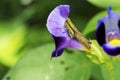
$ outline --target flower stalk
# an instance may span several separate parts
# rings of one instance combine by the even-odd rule
[[[113,62],[107,62],[104,64],[100,65],[101,67],[102,72],[104,79],[105,80],[115,80],[114,71],[113,66]]]
[[[106,66],[109,72],[111,79],[111,80],[115,80],[114,77],[113,65],[112,62],[108,62],[107,61]]]

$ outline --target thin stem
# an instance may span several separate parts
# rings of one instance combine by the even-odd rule
[[[112,62],[107,62],[106,65],[108,70],[110,74],[111,80],[116,80],[114,78],[114,74]]]

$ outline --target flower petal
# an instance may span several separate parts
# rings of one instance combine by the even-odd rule
[[[80,41],[79,43],[76,39],[73,38],[69,38],[71,39],[68,39],[67,46],[65,47],[72,48],[78,50],[83,50],[83,47],[81,43],[80,45]]]
[[[63,52],[64,48],[73,48],[79,50],[83,50],[83,47],[82,46],[76,39],[67,37],[68,38],[64,37],[56,37],[52,35],[53,38],[55,43],[55,49],[52,53],[52,57],[56,57],[60,56]]]
[[[55,49],[52,53],[51,59],[53,57],[57,57],[61,55],[63,53],[64,49],[62,47],[61,49],[57,50],[59,49]]]
[[[99,18],[97,27],[96,32],[96,38],[100,46],[101,45],[102,46],[106,41],[105,37],[106,39],[105,30],[105,25],[101,19],[100,20]]]
[[[108,15],[100,19],[104,22],[105,26],[105,30],[106,38],[107,38],[109,33],[114,32],[116,32],[117,33],[117,37],[120,39],[120,36],[119,37],[118,35],[120,35],[120,34],[119,31],[120,33],[119,28],[119,27],[118,23],[120,19],[120,13],[114,12],[111,11],[111,7],[108,7]]]
[[[47,27],[50,33],[55,36],[58,37],[56,36],[61,37],[66,37],[64,36],[68,35],[66,30],[65,29],[65,22],[68,17],[69,13],[69,5],[61,5],[57,7],[50,13],[49,17],[48,15],[47,23]]]
[[[104,50],[107,54],[112,56],[116,56],[120,54],[120,45],[118,46],[113,46],[109,43],[107,43],[102,46]]]
[[[60,56],[63,52],[63,51],[66,46],[65,41],[66,43],[66,38],[64,37],[56,37],[52,35],[53,38],[55,43],[55,49],[52,53],[52,57],[56,57]]]

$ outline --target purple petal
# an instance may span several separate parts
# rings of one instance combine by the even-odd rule
[[[83,50],[83,48],[81,44],[76,40],[72,38],[66,37],[56,37],[52,35],[53,38],[55,43],[55,49],[52,53],[52,57],[56,57],[60,56],[63,52],[64,48],[68,48],[66,47],[70,48],[73,48],[79,50]]]
[[[102,18],[101,19],[105,26],[106,39],[107,37],[108,39],[108,34],[112,32],[116,32],[117,34],[118,35],[119,35],[119,36],[117,36],[120,40],[120,35],[119,31],[120,33],[119,28],[119,27],[118,23],[120,19],[120,13],[114,12],[111,11],[111,7],[108,7],[108,15]]]
[[[56,37],[52,35],[53,38],[55,43],[55,49],[52,53],[52,57],[56,57],[60,56],[63,52],[63,51],[66,46],[65,41],[66,43],[66,38],[64,37]]]
[[[102,20],[100,19],[99,18],[97,27],[96,32],[96,40],[98,41],[99,45],[101,45],[102,46],[106,41],[105,37],[106,38],[105,30],[105,26]]]
[[[108,6],[107,12],[108,10],[108,14],[110,17],[111,10],[111,6]]]
[[[66,43],[67,46],[65,47],[72,48],[78,50],[83,50],[83,48],[82,44],[79,44],[81,43],[76,40],[77,39],[71,38],[66,39],[69,41],[67,42]]]
[[[61,5],[57,7],[50,13],[49,17],[48,15],[47,23],[47,27],[50,33],[55,36],[58,37],[66,37],[66,35],[68,35],[66,30],[65,29],[65,22],[68,17],[69,13],[69,5]]]
[[[55,49],[52,53],[51,59],[53,57],[57,57],[61,55],[63,53],[64,49],[65,48],[62,48],[58,50]]]
[[[107,54],[112,56],[116,56],[120,54],[120,45],[118,46],[113,46],[109,43],[107,43],[102,46],[104,50]]]

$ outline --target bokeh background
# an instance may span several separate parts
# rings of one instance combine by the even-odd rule
[[[120,2],[116,0],[116,3],[106,0],[106,2],[103,0],[96,2],[98,0],[0,0],[0,80],[104,80],[111,80],[108,78],[109,79],[104,78],[103,74],[108,75],[103,72],[102,71],[101,67],[91,62],[86,56],[84,52],[71,49],[65,49],[65,51],[63,55],[59,57],[52,60],[50,60],[50,56],[52,51],[54,48],[54,43],[51,36],[48,31],[46,27],[46,21],[49,14],[55,7],[61,4],[66,4],[70,5],[70,17],[73,22],[79,30],[79,31],[83,33],[84,36],[89,39],[95,39],[94,34],[97,21],[98,18],[102,17],[101,14],[99,15],[98,16],[94,18],[96,15],[105,10],[106,10],[108,5],[112,5],[113,9],[119,9],[120,7],[120,6],[118,6]],[[104,15],[108,12],[103,12],[102,15]],[[116,80],[120,80],[120,79],[116,79]]]

